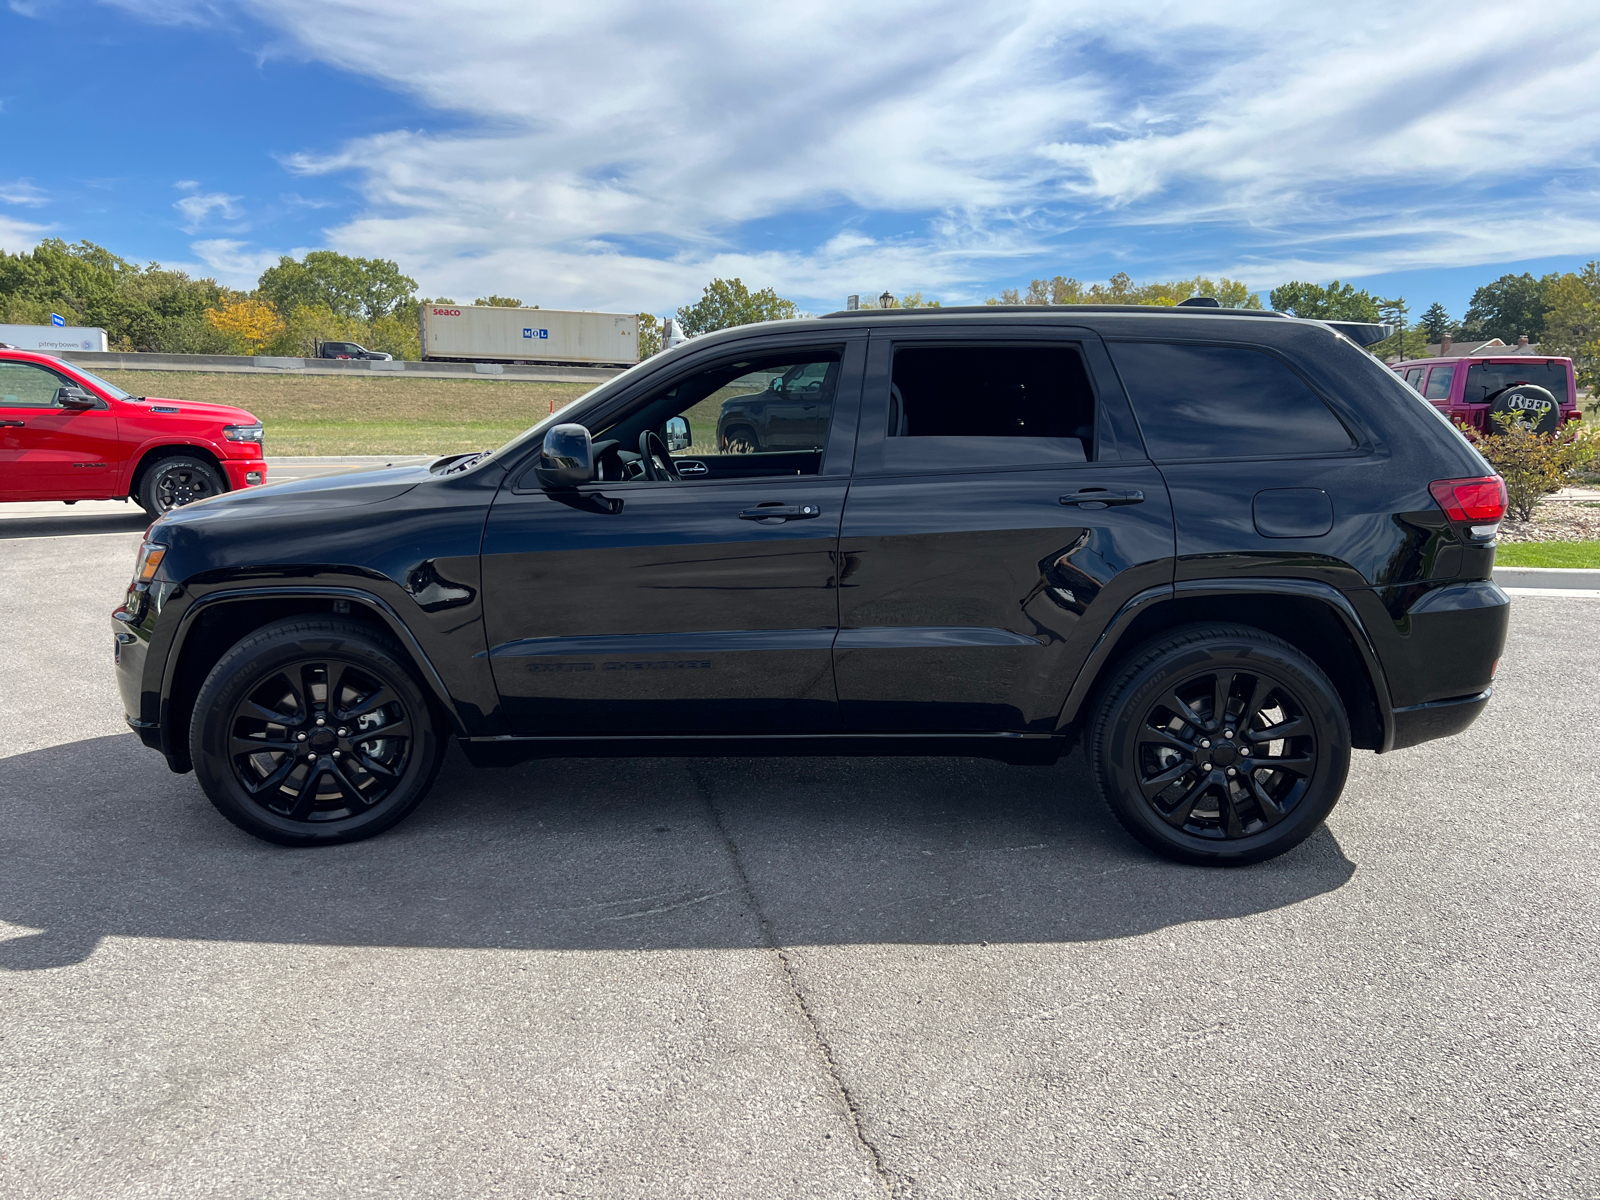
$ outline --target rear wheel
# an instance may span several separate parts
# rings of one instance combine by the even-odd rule
[[[209,463],[191,456],[174,456],[158,460],[146,469],[138,487],[137,501],[153,517],[158,517],[173,509],[225,492],[227,488],[218,470]]]
[[[443,755],[429,698],[410,672],[399,649],[356,622],[314,618],[292,618],[263,628],[237,644],[216,664],[197,696],[189,741],[197,778],[206,794],[225,817],[256,837],[286,845],[334,844],[362,839],[386,830],[407,816],[428,792]]]
[[[1275,857],[1299,843],[1321,824],[1339,798],[1348,772],[1350,745],[1348,718],[1336,690],[1318,666],[1291,645],[1254,627],[1197,626],[1170,633],[1136,651],[1118,672],[1092,718],[1090,754],[1103,795],[1120,823],[1140,842],[1166,857],[1194,864],[1241,865]]]

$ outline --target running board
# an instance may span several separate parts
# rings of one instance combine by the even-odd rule
[[[538,736],[459,737],[458,744],[474,766],[504,766],[535,759],[561,757],[768,757],[791,756],[922,756],[990,758],[1020,765],[1051,765],[1066,746],[1065,737],[1051,733],[1002,732],[982,733],[839,733],[793,734]]]

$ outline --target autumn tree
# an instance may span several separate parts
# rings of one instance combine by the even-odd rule
[[[247,297],[233,297],[223,302],[221,309],[207,309],[205,319],[211,327],[238,340],[249,354],[255,354],[284,331],[285,324],[278,312],[269,302]]]

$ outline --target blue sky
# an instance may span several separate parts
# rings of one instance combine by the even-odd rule
[[[1036,276],[1235,277],[1264,292],[1284,280],[1344,278],[1422,307],[1438,298],[1459,317],[1474,287],[1509,270],[1568,270],[1600,255],[1600,27],[1589,4],[1296,6],[1261,3],[914,2],[656,5],[589,0],[581,7],[515,0],[11,0],[0,11],[0,247],[17,251],[46,236],[94,240],[132,259],[154,259],[245,287],[278,255],[322,247],[395,259],[430,294],[466,299],[496,291],[548,306],[667,311],[694,298],[711,275],[737,275],[826,312],[851,292],[920,291],[948,302],[975,301]]]

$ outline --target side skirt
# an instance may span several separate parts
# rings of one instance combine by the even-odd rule
[[[999,732],[965,734],[856,734],[734,735],[716,737],[663,735],[645,736],[520,737],[512,736],[458,738],[458,743],[473,766],[505,766],[536,759],[563,757],[675,757],[902,756],[981,757],[1019,765],[1053,765],[1067,745],[1060,735]]]

